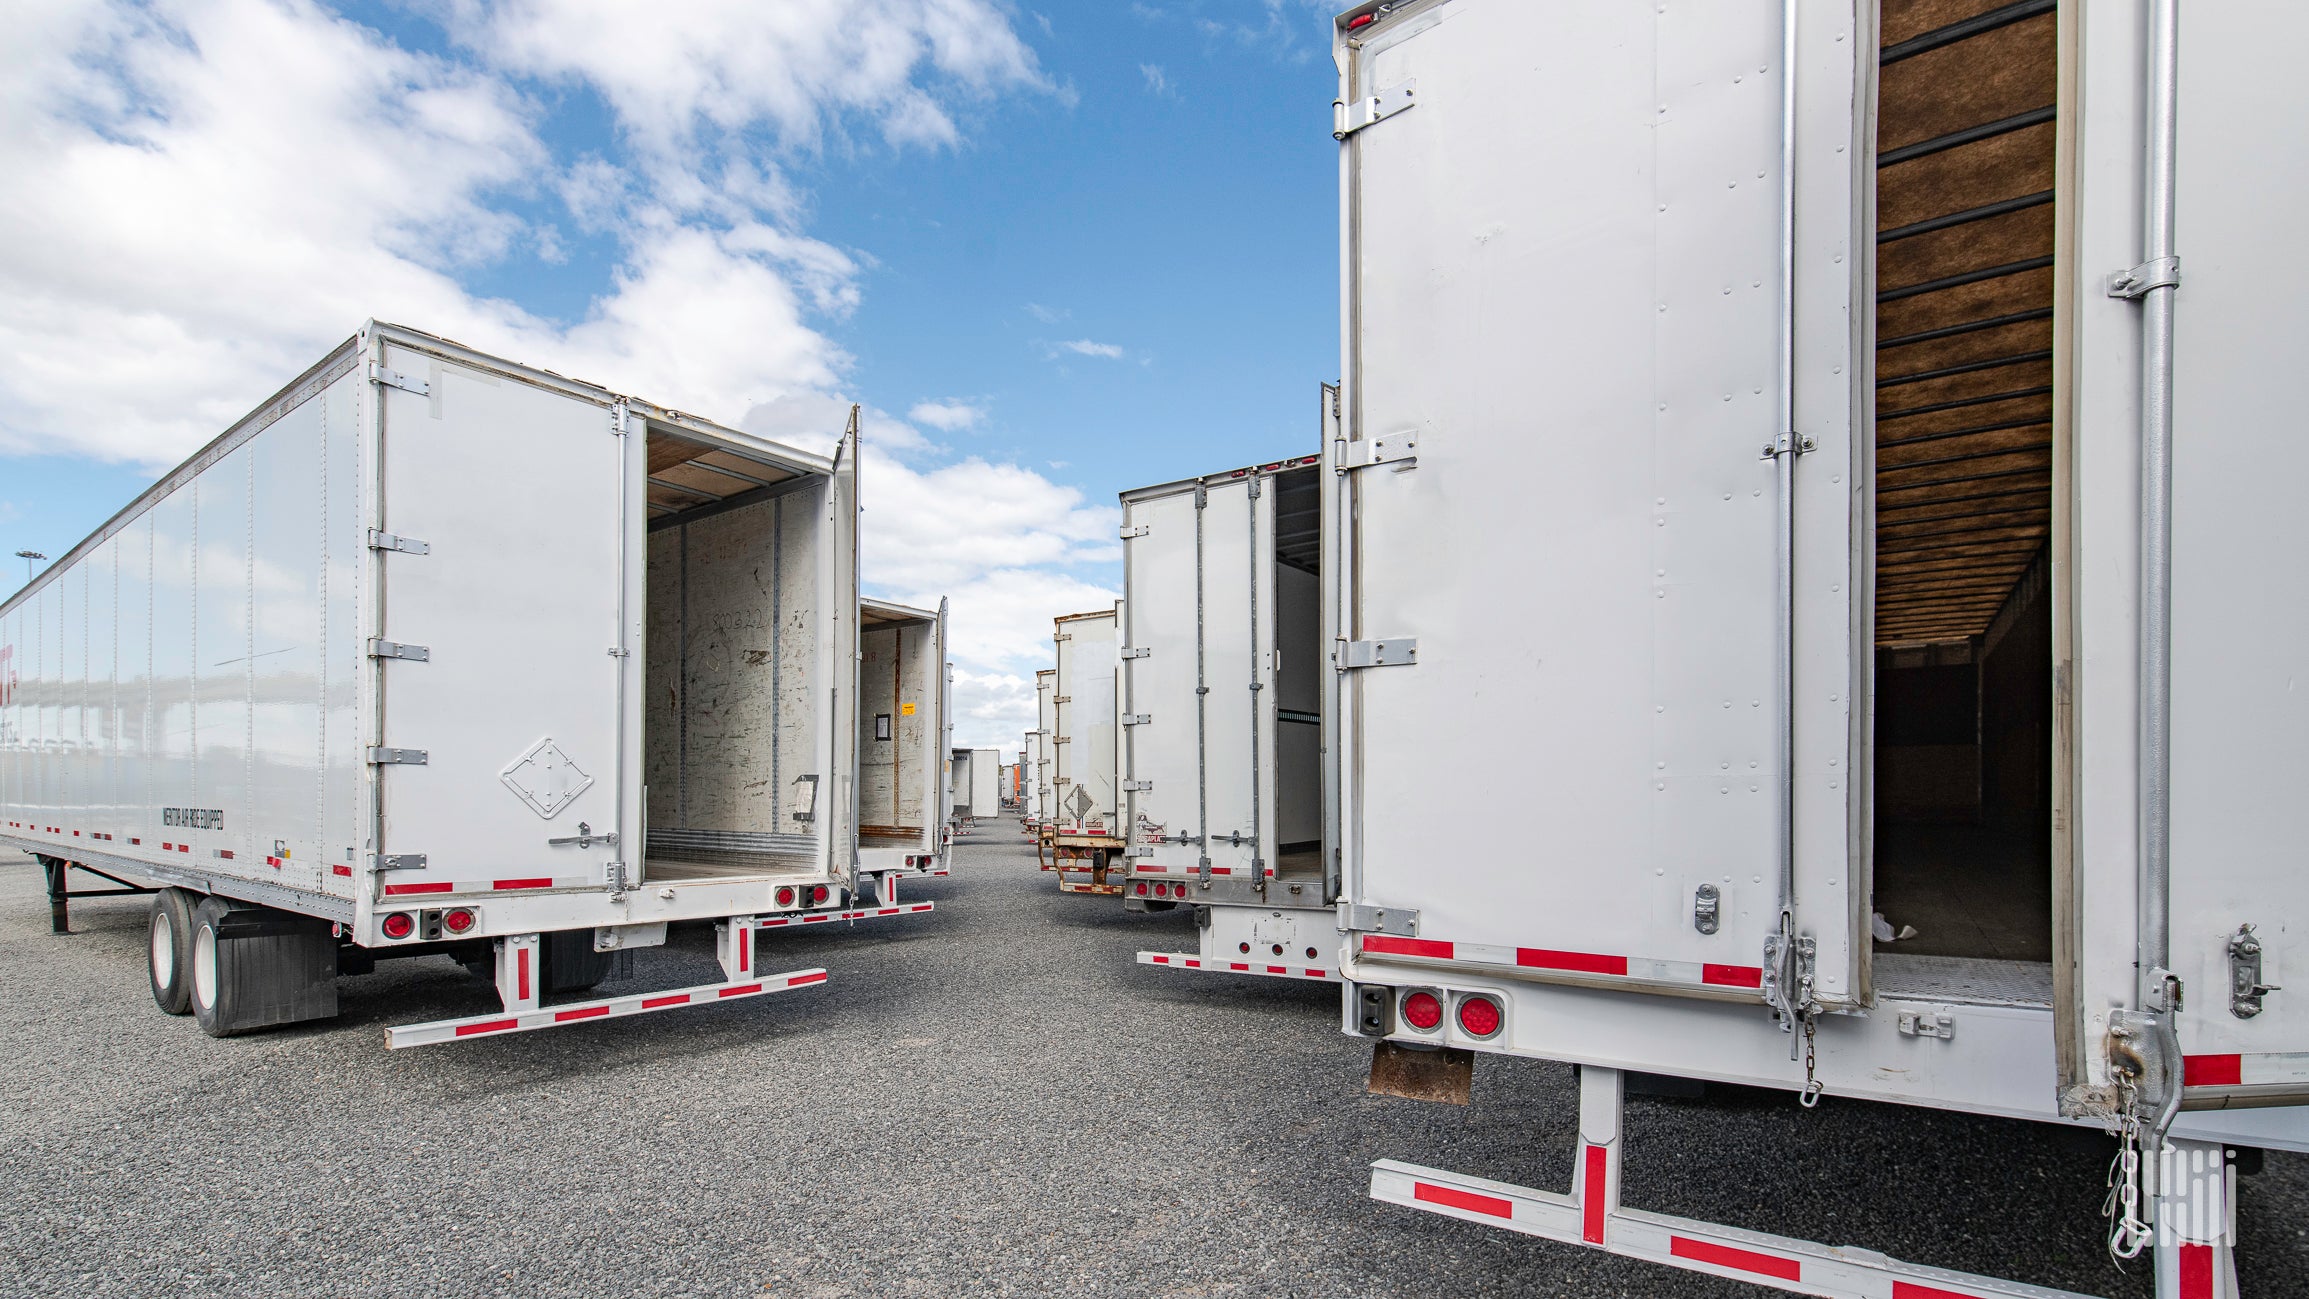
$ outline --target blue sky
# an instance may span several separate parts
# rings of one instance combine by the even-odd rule
[[[0,92],[0,157],[25,184],[0,212],[0,414],[0,558],[23,547],[60,555],[164,469],[375,313],[798,442],[821,440],[850,400],[869,408],[866,581],[879,595],[955,602],[961,741],[1012,744],[1030,714],[1031,672],[1049,656],[1047,616],[1090,604],[1119,581],[1111,506],[1118,490],[1313,448],[1316,386],[1336,369],[1336,219],[1327,2],[1258,0],[1006,5],[994,0],[786,0],[637,7],[610,0],[432,0],[324,6],[305,0],[55,0],[37,7],[23,37],[30,72]]]

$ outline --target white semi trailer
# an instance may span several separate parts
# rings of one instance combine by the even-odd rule
[[[1122,663],[1122,790],[1127,848],[1125,907],[1134,910],[1197,909],[1198,952],[1140,952],[1138,962],[1170,969],[1337,981],[1335,893],[1323,850],[1321,710],[1329,663],[1319,616],[1321,457],[1309,455],[1122,493],[1127,654]]]
[[[1119,813],[1119,669],[1123,650],[1117,637],[1123,611],[1119,601],[1116,607],[1055,618],[1056,669],[1052,688],[1055,770],[1051,783],[1054,805],[1050,835],[1053,856],[1046,868],[1057,872],[1061,891],[1120,895],[1122,884],[1107,877],[1112,861],[1124,848]]]
[[[1028,833],[1037,838],[1039,857],[1043,839],[1049,832],[1055,818],[1055,800],[1052,782],[1056,774],[1055,717],[1055,672],[1054,668],[1039,670],[1035,673],[1037,721],[1036,730],[1027,733],[1029,770],[1027,774],[1026,825]]]
[[[2111,1130],[2114,1253],[2151,1252],[2162,1299],[2235,1295],[2226,1147],[2309,1147],[2309,994],[2278,989],[2309,969],[2309,875],[2297,863],[2309,770],[2301,655],[2309,637],[2296,358],[2309,340],[2287,264],[2308,189],[2296,68],[2309,10],[2272,4],[2082,3],[1532,4],[1517,0],[1363,4],[1339,18],[1343,433],[1327,447],[1326,605],[1337,629],[1334,699],[1346,1031],[1379,1040],[1379,1073],[1434,1074],[1482,1050],[1580,1065],[1578,1148],[1568,1194],[1388,1161],[1374,1166],[1372,1195],[1400,1205],[1808,1295],[2045,1296],[2052,1291],[1626,1207],[1620,1191],[1626,1070]],[[1958,1202],[1925,1197],[1935,1228],[1972,1230]]]
[[[824,971],[758,972],[755,935],[781,926],[899,910],[843,911],[855,879],[856,438],[854,425],[831,460],[398,326],[372,323],[146,492],[0,608],[0,841],[36,854],[47,870],[57,927],[64,928],[73,869],[155,891],[150,951],[155,1000],[219,1035],[335,1014],[337,977],[396,955],[447,953],[495,982],[500,1012],[388,1029],[388,1046],[410,1046],[751,997],[824,981]],[[587,987],[684,920],[717,924],[723,983],[565,1004],[540,998]]]
[[[859,685],[858,871],[860,893],[883,903],[895,902],[897,879],[906,874],[945,876],[951,872],[944,812],[943,769],[948,740],[945,601],[934,611],[862,598]]]

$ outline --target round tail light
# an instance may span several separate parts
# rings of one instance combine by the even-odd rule
[[[469,931],[475,923],[475,913],[469,909],[458,908],[447,911],[442,918],[444,928],[451,934],[461,935]]]
[[[1142,881],[1135,884],[1135,892],[1137,896],[1143,897],[1148,895],[1149,889],[1148,884]]]
[[[1470,1035],[1479,1038],[1489,1038],[1499,1031],[1502,1021],[1500,1004],[1486,996],[1468,996],[1461,1001],[1458,1008],[1459,1026]]]
[[[1248,954],[1250,950],[1250,945],[1246,942],[1242,942],[1238,944],[1240,954]]]
[[[381,923],[381,931],[387,939],[399,940],[409,938],[414,931],[415,925],[413,917],[406,912],[394,912],[385,916]]]
[[[776,904],[780,906],[792,906],[795,900],[795,890],[789,886],[783,886],[776,889],[775,898]]]
[[[1432,1030],[1441,1022],[1443,1012],[1440,1001],[1431,993],[1423,991],[1415,991],[1404,998],[1401,1004],[1402,1018],[1414,1028],[1424,1031]]]
[[[829,886],[824,885],[817,885],[811,889],[811,900],[813,904],[823,904],[827,902],[830,896]]]

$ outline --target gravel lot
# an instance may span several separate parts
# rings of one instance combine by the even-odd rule
[[[144,985],[142,899],[77,903],[75,936],[50,936],[37,868],[12,854],[0,863],[0,1051],[7,1061],[0,1294],[827,1296],[964,1292],[1201,1295],[1758,1295],[1766,1292],[1368,1202],[1364,1166],[1390,1156],[1542,1187],[1568,1183],[1575,1100],[1569,1069],[1484,1057],[1467,1110],[1366,1096],[1367,1048],[1338,1034],[1332,987],[1190,975],[1134,965],[1136,949],[1192,950],[1190,918],[1127,916],[1113,900],[1059,895],[1008,820],[964,843],[954,878],[906,888],[941,905],[934,915],[765,942],[763,969],[828,967],[828,986],[708,1009],[387,1054],[382,1026],[491,1009],[492,995],[444,959],[392,963],[343,984],[340,1020],[222,1042],[154,1009]],[[1809,1116],[1783,1095],[1737,1092],[1700,1101],[1630,1101],[1629,1202],[2099,1294],[2148,1296],[2142,1276],[2118,1274],[2100,1251],[2097,1209],[2108,1147],[2095,1136],[1829,1099]],[[2245,1294],[2304,1294],[2297,1272],[2309,1246],[2309,1159],[2275,1155],[2241,1190]],[[639,956],[636,976],[657,987],[714,979],[709,932],[677,933],[671,947]],[[1873,1189],[1843,1170],[1881,1170]]]

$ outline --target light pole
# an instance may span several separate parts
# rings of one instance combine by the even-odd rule
[[[25,560],[27,568],[27,586],[29,586],[34,576],[34,561],[41,561],[47,558],[44,554],[27,549],[16,552],[17,556]]]

